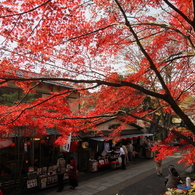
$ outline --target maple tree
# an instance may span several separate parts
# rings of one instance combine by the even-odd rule
[[[2,0],[0,6],[1,27],[0,31],[1,39],[1,69],[0,76],[2,88],[9,82],[13,82],[23,89],[25,93],[34,92],[34,86],[44,81],[57,81],[69,85],[74,85],[75,89],[52,93],[48,98],[39,98],[29,103],[18,102],[12,106],[1,105],[0,116],[1,135],[10,133],[10,131],[19,126],[27,126],[33,129],[40,129],[36,133],[41,135],[45,133],[47,128],[56,127],[62,135],[66,136],[70,133],[94,127],[94,122],[105,117],[112,116],[120,117],[126,123],[140,119],[153,124],[153,114],[161,112],[180,117],[186,126],[187,130],[181,131],[166,125],[154,124],[170,133],[163,143],[165,147],[161,149],[160,158],[164,158],[180,149],[169,145],[170,141],[176,137],[180,138],[181,142],[190,143],[183,149],[188,151],[182,160],[189,166],[195,161],[194,150],[195,144],[192,139],[195,135],[195,127],[192,121],[194,102],[186,107],[180,106],[187,96],[194,96],[194,81],[194,33],[195,24],[194,9],[195,3],[191,0],[175,0],[171,1],[165,0],[111,0],[107,1],[93,0],[86,1],[76,0],[52,0],[42,1],[28,0],[18,1]],[[81,103],[85,102],[78,113],[72,113],[65,97],[75,91],[79,92],[84,99]],[[144,102],[147,97],[152,97],[156,103],[153,109],[144,109]],[[18,70],[26,70],[22,77],[18,75]],[[40,73],[39,77],[27,72],[33,72]],[[89,89],[95,90],[89,96]],[[116,136],[115,131],[111,135]]]

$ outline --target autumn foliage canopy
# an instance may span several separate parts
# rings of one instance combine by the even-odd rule
[[[1,0],[0,9],[0,35],[1,69],[0,76],[2,88],[7,86],[11,82],[22,89],[26,93],[36,93],[35,87],[43,82],[57,82],[74,88],[51,93],[48,97],[36,99],[30,102],[16,101],[12,106],[0,105],[0,136],[6,136],[20,128],[26,127],[36,131],[37,136],[45,135],[47,128],[56,128],[65,137],[71,132],[86,131],[94,126],[96,122],[102,120],[106,117],[120,117],[126,123],[136,122],[138,119],[157,126],[159,130],[166,131],[168,136],[163,142],[164,148],[159,157],[164,158],[179,150],[178,147],[173,147],[168,144],[175,138],[180,138],[180,142],[187,143],[184,148],[185,154],[183,160],[189,165],[195,161],[194,145],[195,127],[193,121],[194,112],[195,70],[194,58],[195,54],[195,3],[191,0],[138,0],[91,0],[87,1],[75,0]],[[79,112],[72,112],[66,99],[71,93],[80,93],[81,98],[75,104],[81,104]],[[185,125],[185,130],[179,130],[162,120],[165,115],[181,118]],[[158,124],[154,124],[153,118],[155,113],[162,118]],[[186,105],[185,102],[188,97],[192,98]],[[22,76],[18,74],[20,70],[24,70]],[[145,102],[149,97],[150,101]]]

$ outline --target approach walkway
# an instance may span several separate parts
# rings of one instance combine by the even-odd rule
[[[127,165],[127,169],[125,170],[117,169],[119,170],[111,170],[105,174],[97,176],[95,176],[90,179],[85,181],[79,182],[79,186],[74,190],[70,190],[68,184],[66,185],[65,186],[62,192],[53,191],[57,189],[53,188],[49,190],[41,192],[41,195],[93,195],[104,195],[107,189],[112,189],[116,186],[120,184],[121,184],[121,186],[125,187],[124,182],[131,179],[132,181],[135,180],[136,182],[136,176],[145,174],[145,173],[149,171],[155,173],[155,167],[154,162],[152,159],[148,159],[140,163],[136,164],[135,163]],[[170,163],[175,160],[181,157],[179,153],[177,153],[172,156],[168,157],[167,159],[163,160],[163,167],[168,163]],[[184,172],[186,168],[184,166],[183,170]]]

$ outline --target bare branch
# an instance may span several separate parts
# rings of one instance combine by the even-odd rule
[[[128,115],[135,118],[145,121],[153,125],[156,125],[154,126],[161,128],[159,129],[164,129],[168,132],[171,132],[177,136],[183,139],[188,143],[189,143],[194,146],[195,146],[195,142],[194,142],[190,139],[179,132],[170,128],[162,126],[150,120],[140,117],[133,115],[129,113],[125,113]]]
[[[71,94],[73,92],[79,90],[77,89],[78,90],[74,89],[72,90],[71,90],[67,92],[67,91],[65,92],[53,95],[45,99],[38,103],[31,106],[27,107],[20,111],[20,110],[11,111],[9,112],[3,113],[1,114],[6,114],[6,116],[7,116],[12,113],[15,112],[20,112],[17,117],[14,118],[14,119],[7,123],[1,123],[1,125],[7,125],[12,123],[21,117],[22,114],[27,110],[32,109],[52,99],[56,97],[61,96],[67,94]],[[98,86],[97,84],[96,86],[88,87],[90,88],[80,89],[80,91],[83,90],[87,90],[92,89]]]
[[[4,18],[9,17],[18,16],[19,15],[20,16],[33,11],[45,5],[50,2],[51,2],[51,0],[47,0],[47,1],[41,4],[36,7],[24,12],[12,14],[3,16],[0,16],[0,18]]]
[[[88,33],[80,35],[80,36],[70,38],[66,41],[69,41],[81,38],[82,37],[84,37],[95,33],[103,30],[113,26],[116,25],[120,24],[118,23],[114,23],[109,25],[108,25],[104,27],[97,29]]]

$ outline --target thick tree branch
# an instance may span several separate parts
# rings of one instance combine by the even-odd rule
[[[144,55],[148,61],[150,65],[150,67],[155,73],[161,84],[163,89],[164,89],[165,93],[165,94],[162,99],[164,99],[172,108],[185,123],[190,129],[194,134],[195,132],[195,127],[191,120],[189,118],[181,109],[178,105],[173,98],[160,73],[156,67],[153,61],[150,56],[146,51],[139,40],[138,36],[137,35],[133,29],[125,13],[125,12],[118,1],[119,0],[115,0],[115,1],[119,8],[125,20],[125,23],[127,27],[128,27],[130,31],[133,35],[141,51]],[[169,2],[166,0],[165,0],[165,1]]]
[[[182,12],[178,9],[171,3],[167,0],[164,0],[165,3],[177,13],[181,16],[182,16],[185,21],[186,19],[186,23],[187,21],[193,28],[194,30],[195,28],[193,21],[192,21]]]
[[[195,146],[195,142],[182,134],[179,132],[175,130],[171,130],[171,132],[180,138],[183,139],[188,143],[194,146]]]
[[[133,29],[125,13],[125,12],[118,1],[119,0],[115,0],[115,1],[117,4],[124,17],[126,26],[127,26],[135,39],[137,44],[139,47],[141,51],[144,55],[148,61],[150,65],[150,68],[154,71],[160,82],[162,86],[165,91],[165,93],[170,94],[170,93],[163,79],[159,73],[153,61],[150,56],[146,51],[142,45],[137,35]]]
[[[85,83],[89,84],[96,83],[99,87],[99,85],[103,85],[117,87],[121,87],[128,86],[133,88],[137,90],[147,94],[158,98],[163,99],[165,98],[164,95],[148,90],[143,87],[136,84],[124,81],[120,81],[119,83],[110,82],[101,80],[88,80],[80,79],[80,80],[65,78],[51,78],[43,77],[41,78],[0,78],[1,79],[5,79],[7,81],[35,81],[39,80],[44,81],[63,81],[75,83]]]

